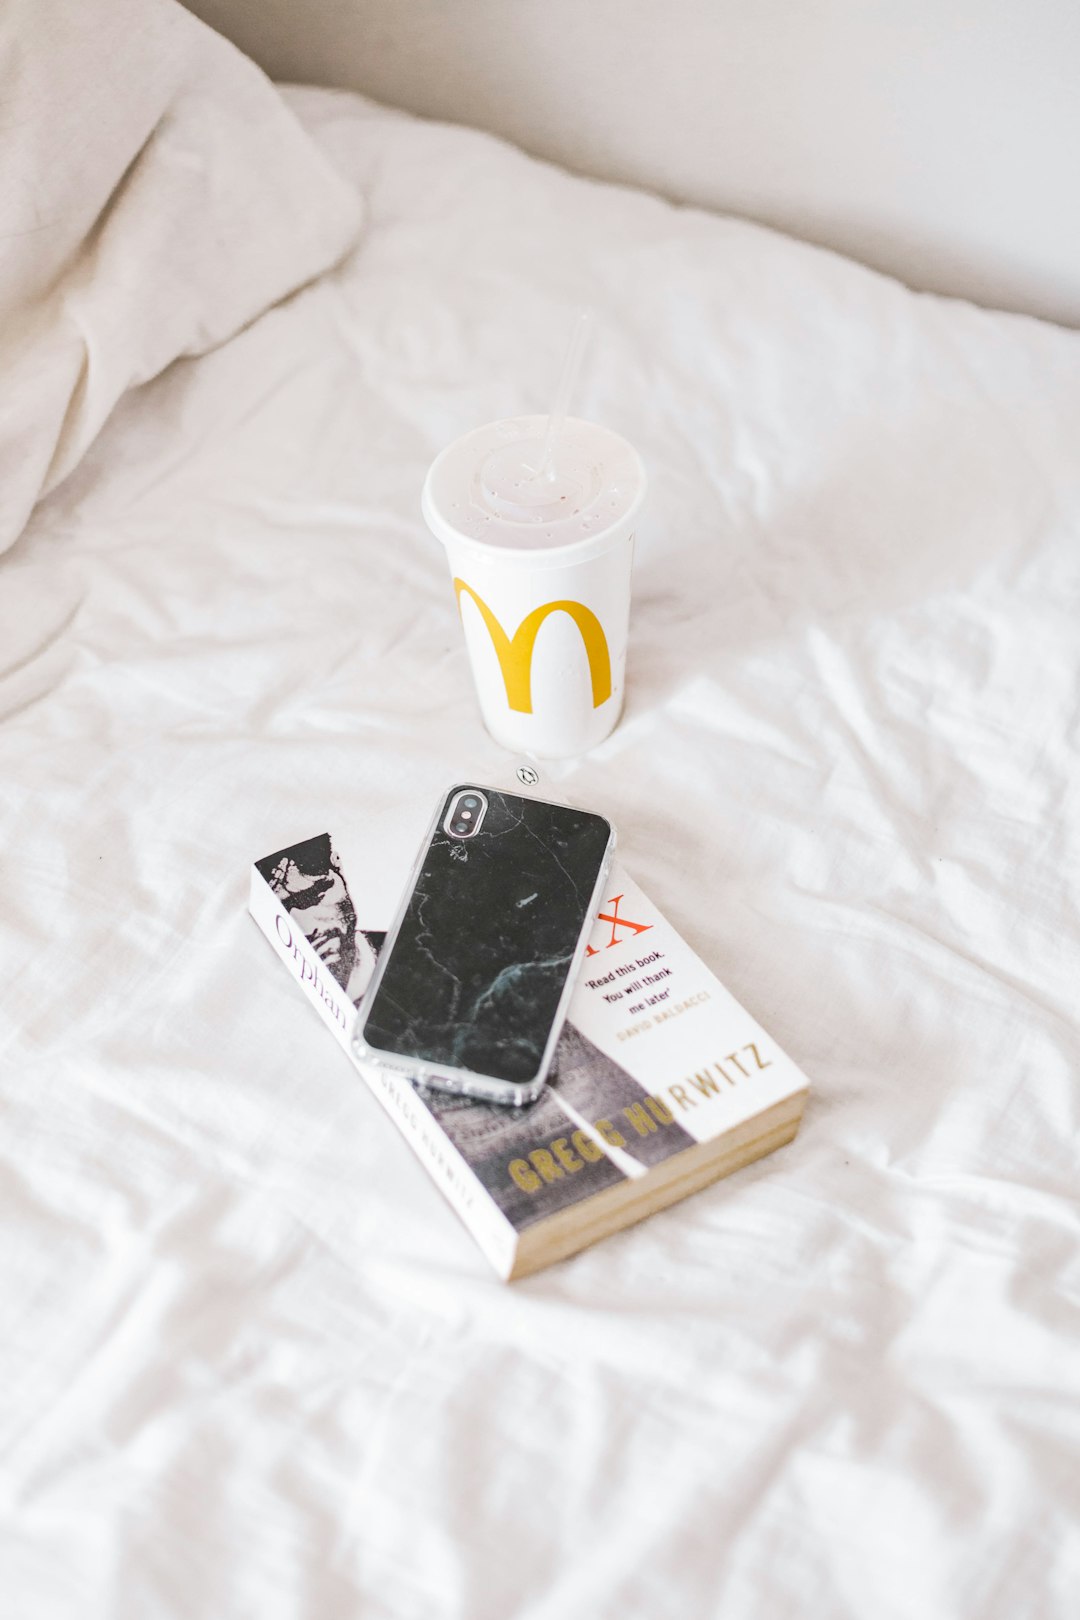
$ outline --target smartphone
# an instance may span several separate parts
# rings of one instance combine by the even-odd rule
[[[390,928],[358,1020],[355,1044],[359,1056],[399,1071],[430,1087],[517,1106],[535,1099],[542,1090],[584,953],[614,844],[612,824],[598,814],[469,783],[453,786],[440,800],[397,915]]]

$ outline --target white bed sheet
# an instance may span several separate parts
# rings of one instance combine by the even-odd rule
[[[81,469],[46,502],[0,568],[3,1036],[0,1040],[0,1589],[12,1620],[113,1620],[722,1616],[724,1620],[1066,1620],[1080,1593],[1080,1297],[1077,1081],[1080,335],[926,296],[781,236],[570,177],[477,133],[418,122],[349,96],[295,91],[293,103],[369,201],[370,230],[351,261],[217,350],[127,397]],[[630,436],[653,474],[640,540],[628,713],[613,739],[582,763],[544,768],[543,785],[612,815],[627,864],[815,1083],[800,1138],[768,1161],[524,1284],[503,1288],[243,914],[249,859],[328,826],[370,826],[372,908],[425,821],[438,786],[465,773],[504,781],[513,764],[479,729],[444,562],[417,515],[420,479],[436,449],[476,422],[545,405],[575,307],[586,300],[604,320],[579,407]]]

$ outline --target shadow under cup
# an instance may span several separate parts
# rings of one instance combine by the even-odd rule
[[[452,443],[434,462],[425,481],[422,505],[426,523],[445,548],[482,716],[492,737],[509,750],[542,758],[570,757],[587,751],[608,736],[618,722],[623,706],[635,525],[647,489],[644,468],[631,445],[609,429],[569,417],[546,465],[542,465],[546,416],[492,422]]]

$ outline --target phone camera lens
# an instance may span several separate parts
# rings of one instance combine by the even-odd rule
[[[486,807],[482,794],[468,790],[462,790],[451,805],[450,817],[444,825],[449,833],[456,838],[466,838],[476,833],[483,822]]]

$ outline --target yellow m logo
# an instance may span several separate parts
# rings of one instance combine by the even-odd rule
[[[592,689],[593,708],[597,708],[610,698],[612,690],[610,655],[604,631],[596,615],[583,605],[571,600],[559,600],[546,603],[535,609],[523,619],[512,638],[508,636],[497,618],[480,596],[463,580],[455,578],[453,582],[460,612],[462,592],[467,593],[478,609],[490,636],[500,664],[509,706],[513,711],[532,713],[531,668],[536,639],[540,628],[549,615],[556,612],[565,612],[573,619],[580,633],[588,660]]]

